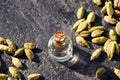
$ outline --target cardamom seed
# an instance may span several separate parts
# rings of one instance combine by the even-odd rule
[[[24,54],[24,48],[20,48],[16,50],[14,56],[17,57],[18,57]]]
[[[79,36],[77,36],[76,39],[77,44],[78,44],[84,47],[88,47],[89,49],[89,44],[88,43],[83,37]]]
[[[92,27],[89,31],[90,32],[92,32],[96,30],[104,30],[104,26],[96,26]]]
[[[102,68],[97,69],[96,73],[96,77],[101,77],[105,72],[106,71],[105,68],[101,67]]]
[[[97,37],[92,39],[92,42],[95,44],[104,44],[107,40],[109,38],[107,38],[103,36],[99,37]]]
[[[21,75],[17,68],[13,67],[9,67],[9,71],[12,76],[17,79],[21,80]]]
[[[100,55],[102,50],[103,49],[99,48],[95,50],[92,54],[90,58],[91,61],[97,59]]]
[[[8,77],[7,80],[13,80],[12,77]]]
[[[88,26],[86,21],[82,21],[84,22],[81,22],[76,31],[76,32],[80,32],[86,29],[87,27]]]
[[[8,76],[8,75],[1,73],[0,74],[0,80],[7,80]]]
[[[83,18],[84,14],[84,8],[82,7],[80,8],[79,8],[76,14],[77,18],[78,19],[79,19]]]
[[[34,74],[30,74],[28,77],[28,80],[38,80],[42,75],[37,73],[33,73]]]
[[[96,30],[91,33],[91,37],[97,37],[101,36],[104,31],[102,30]]]
[[[112,29],[110,29],[109,34],[109,38],[115,41],[117,41],[117,36],[116,32]]]
[[[107,13],[106,6],[107,5],[104,5],[100,12],[103,14],[106,14]]]
[[[76,21],[71,29],[75,30],[76,31],[78,27],[81,22],[85,21],[85,18],[81,19]]]
[[[120,79],[120,69],[114,68],[114,72],[116,76]]]
[[[102,4],[101,0],[92,0],[93,3],[97,5],[97,6],[102,5]]]
[[[106,23],[112,24],[116,24],[118,21],[114,18],[113,18],[110,16],[104,16],[104,19]]]
[[[113,2],[110,1],[106,2],[105,6],[106,4],[106,8],[108,16],[112,16],[113,14],[113,10],[112,3]]]
[[[75,34],[76,36],[80,36],[85,38],[89,36],[90,34],[90,32],[88,31],[83,31]]]
[[[95,12],[90,12],[87,17],[87,22],[90,23],[94,22],[96,17],[95,14]]]
[[[21,68],[23,67],[22,63],[18,58],[12,57],[12,63],[16,66],[14,67]]]
[[[34,49],[38,47],[34,44],[29,42],[25,42],[27,43],[24,43],[24,48],[29,49]]]
[[[31,61],[34,59],[34,52],[33,54],[32,50],[29,49],[25,49],[25,54],[27,58]]]
[[[116,25],[115,30],[118,36],[120,36],[120,23],[119,21]]]

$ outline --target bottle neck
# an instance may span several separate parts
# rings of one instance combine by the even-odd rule
[[[61,32],[56,32],[54,35],[54,46],[58,48],[60,48],[64,46],[65,45],[66,37],[65,33]]]

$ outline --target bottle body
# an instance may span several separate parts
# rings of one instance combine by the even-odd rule
[[[49,39],[48,46],[48,52],[51,58],[58,62],[65,62],[69,60],[73,57],[73,52],[72,39],[71,41],[70,37],[66,36],[66,39],[64,45],[61,47],[56,47],[54,43],[54,36],[53,36]]]

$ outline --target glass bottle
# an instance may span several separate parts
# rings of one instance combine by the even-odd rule
[[[63,32],[56,32],[50,39],[48,43],[48,52],[51,58],[58,62],[65,64],[66,66],[70,66],[74,64],[76,61],[76,57],[73,56],[73,47],[71,38],[68,36]]]

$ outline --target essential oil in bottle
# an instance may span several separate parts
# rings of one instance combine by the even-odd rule
[[[50,39],[48,43],[48,52],[51,58],[58,62],[62,63],[67,66],[71,66],[72,65],[77,61],[77,57],[73,56],[73,47],[71,38],[68,36],[63,32],[56,32]]]

